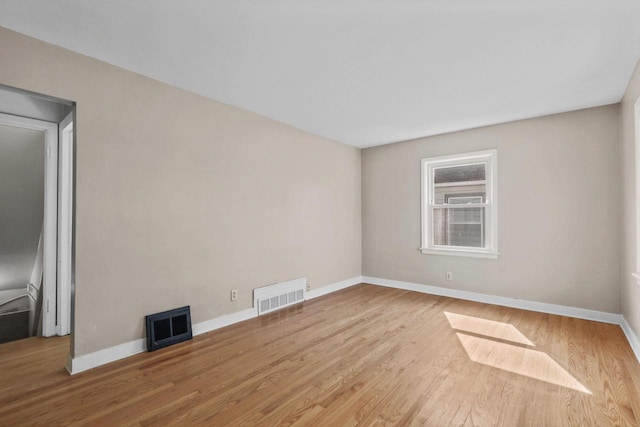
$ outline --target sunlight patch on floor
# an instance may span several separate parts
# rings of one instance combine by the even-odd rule
[[[530,340],[511,324],[448,312],[444,313],[453,329],[472,333],[517,343],[531,346],[535,346]]]
[[[464,348],[470,360],[489,366],[568,388],[585,393],[590,394],[592,393],[548,355],[544,352],[532,349],[508,344],[457,332],[457,336]]]
[[[547,354],[542,351],[530,348],[536,346],[528,338],[512,325],[508,323],[448,312],[443,312],[454,331],[471,361],[489,366],[568,388],[585,393],[592,394],[589,390]],[[507,341],[518,345],[502,342]]]

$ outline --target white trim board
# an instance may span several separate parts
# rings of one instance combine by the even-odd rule
[[[357,276],[352,278],[348,279],[332,284],[328,285],[306,292],[306,300],[312,299],[334,292],[356,285],[360,284],[364,281],[362,276]]]
[[[256,307],[232,313],[220,316],[216,318],[194,324],[192,328],[193,335],[196,336],[218,329],[253,318],[258,316]]]
[[[142,338],[91,353],[73,358],[69,357],[66,366],[67,371],[72,375],[100,366],[141,353],[146,351],[146,339]],[[197,323],[192,325],[192,331],[194,336],[202,334],[253,318],[257,316],[257,307],[248,309],[224,315],[205,321]],[[325,286],[306,293],[306,299],[312,299],[324,295],[362,283],[362,277],[358,276],[346,280]]]
[[[607,323],[616,324],[621,324],[622,316],[617,314],[585,309],[559,305],[485,294],[473,292],[400,281],[364,276],[362,281],[369,284],[413,291],[429,294],[454,298],[496,305],[570,317]]]
[[[623,316],[620,325],[639,363],[640,363],[640,340],[633,330],[624,317]]]
[[[57,207],[58,211],[57,238],[57,257],[58,261],[57,278],[57,288],[56,333],[61,336],[69,335],[71,331],[71,308],[72,254],[73,202],[73,112],[71,112],[58,124],[58,194]]]
[[[102,365],[128,357],[146,351],[146,339],[143,338],[121,344],[78,357],[68,359],[66,368],[69,373],[73,375]]]

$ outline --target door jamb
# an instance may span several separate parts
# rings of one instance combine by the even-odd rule
[[[59,173],[58,178],[58,227],[57,256],[58,267],[57,276],[57,314],[56,331],[57,335],[63,336],[71,333],[70,320],[71,315],[72,251],[72,233],[73,185],[73,144],[74,130],[73,111],[59,123],[58,140]]]

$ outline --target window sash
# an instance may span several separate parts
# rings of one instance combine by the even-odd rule
[[[471,205],[475,203],[485,203],[482,201],[484,197],[480,196],[470,196],[460,195],[456,195],[454,196],[450,196],[446,198],[446,202],[447,204],[456,205]],[[476,200],[478,199],[481,201],[477,202],[455,203],[450,202],[454,200],[458,201],[462,199],[472,200]]]
[[[429,204],[428,207],[433,209],[434,208],[458,209],[471,208],[485,208],[491,205],[487,203],[458,204],[450,204],[444,203],[446,204]]]

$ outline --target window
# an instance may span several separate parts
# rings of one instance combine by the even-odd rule
[[[422,252],[428,254],[436,254],[494,258],[498,257],[497,240],[497,158],[496,150],[425,159],[422,160]]]

